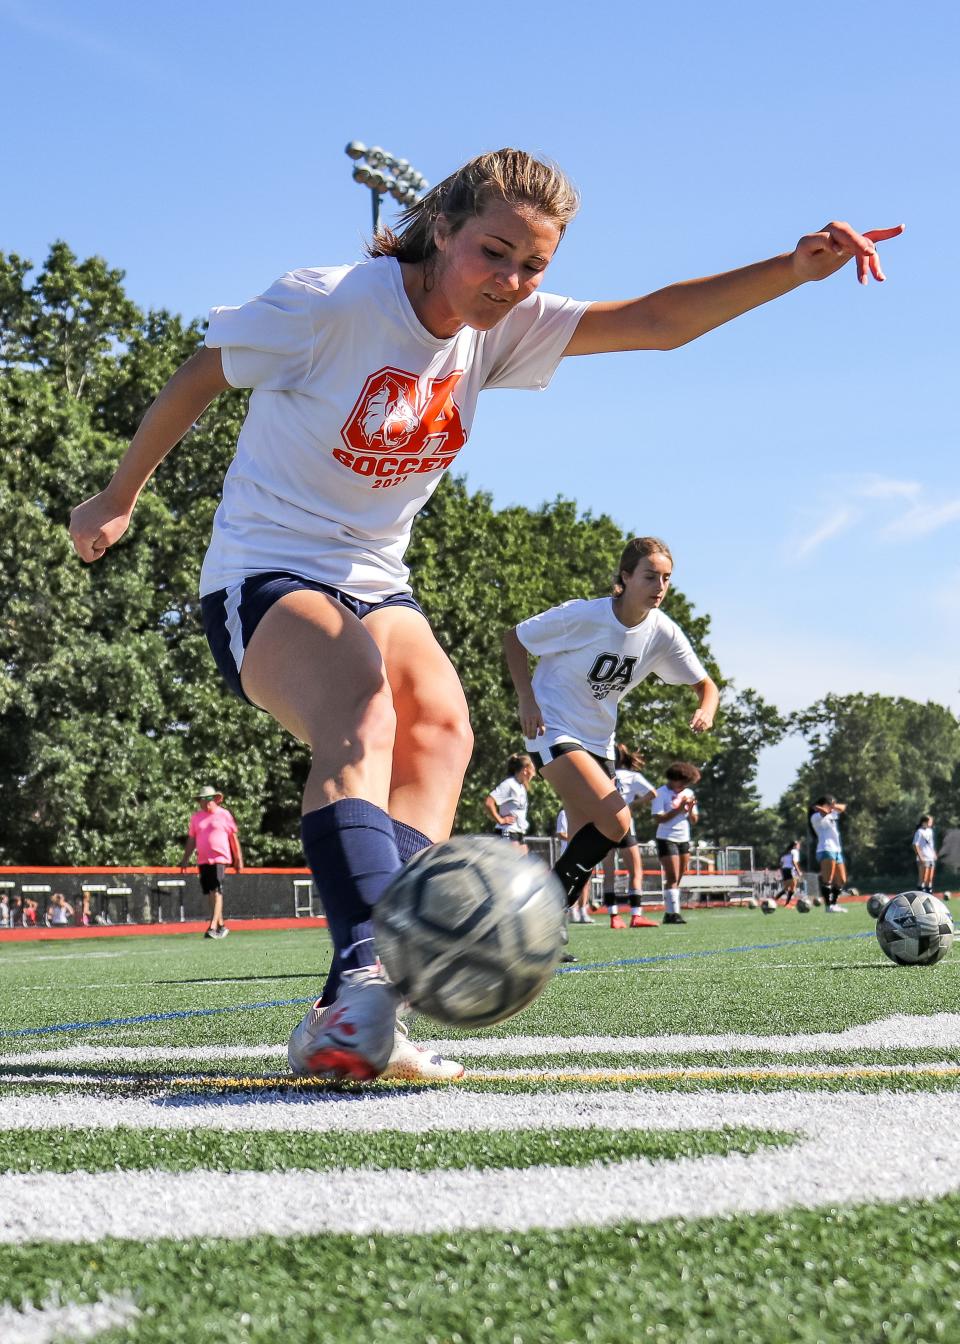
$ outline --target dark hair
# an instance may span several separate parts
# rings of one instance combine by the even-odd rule
[[[825,794],[816,799],[812,805],[811,810],[819,806],[832,805],[836,803],[835,795]]]
[[[423,262],[436,253],[435,226],[441,215],[446,220],[451,234],[456,233],[469,218],[480,216],[491,201],[501,201],[514,207],[527,207],[556,224],[561,238],[579,207],[579,196],[575,188],[559,168],[516,149],[504,148],[472,159],[431,189],[400,216],[397,232],[381,227],[366,250],[369,256],[391,256],[402,262]]]
[[[532,765],[533,763],[530,756],[524,753],[519,753],[509,756],[507,763],[507,771],[511,776],[515,775],[528,764]]]
[[[933,818],[931,814],[924,814],[920,819],[918,823],[918,828],[922,828],[926,824],[932,823]]]
[[[638,750],[631,751],[625,744],[620,743],[616,745],[616,769],[630,769],[636,771],[642,770],[645,763],[645,759],[642,753]]]
[[[681,782],[686,786],[694,785],[700,781],[702,772],[692,763],[681,761],[675,761],[666,769],[665,776],[668,781],[673,780]]]
[[[672,554],[666,542],[656,537],[648,536],[634,538],[628,542],[621,555],[612,583],[613,594],[617,596],[624,591],[623,574],[632,574],[642,559],[654,554],[662,554],[673,564]]]

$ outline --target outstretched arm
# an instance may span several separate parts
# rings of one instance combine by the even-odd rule
[[[218,394],[230,386],[223,373],[220,350],[203,347],[176,371],[148,410],[108,486],[104,490],[72,509],[69,529],[71,538],[79,557],[88,563],[98,559],[125,533],[140,492],[158,465]]]
[[[900,235],[904,226],[873,230],[861,235],[845,222],[831,222],[818,232],[801,238],[794,251],[730,272],[675,284],[645,296],[625,301],[594,303],[585,311],[564,354],[575,355],[642,349],[673,350],[746,312],[783,295],[805,283],[825,279],[855,257],[859,282],[866,284],[871,274],[878,281],[884,281],[876,244]]]

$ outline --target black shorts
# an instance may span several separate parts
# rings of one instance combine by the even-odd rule
[[[690,851],[690,841],[675,841],[659,838],[656,839],[657,852],[660,857],[670,856],[687,855]]]
[[[208,894],[221,890],[225,868],[224,864],[220,863],[198,864],[198,870],[202,892]]]
[[[599,764],[609,778],[613,779],[615,775],[615,762],[610,759],[591,752],[581,744],[572,741],[555,743],[551,748],[544,748],[542,752],[533,751],[529,753],[532,761],[538,771],[542,772],[543,767],[547,764],[561,756],[575,752],[584,752]]]
[[[638,847],[639,842],[635,833],[632,829],[623,839],[617,842],[616,849],[623,850]]]
[[[797,875],[793,868],[782,867],[781,870],[781,876],[784,881],[790,881],[797,877]]]
[[[201,609],[205,633],[219,671],[230,690],[247,703],[251,703],[242,688],[240,672],[244,652],[260,621],[272,605],[286,594],[304,589],[325,593],[362,620],[371,612],[391,606],[405,606],[423,614],[419,605],[409,593],[395,593],[381,600],[368,602],[351,596],[328,585],[286,572],[276,571],[254,574],[236,585],[202,596]]]
[[[497,835],[501,838],[518,843],[523,843],[525,833],[518,830],[498,830]]]

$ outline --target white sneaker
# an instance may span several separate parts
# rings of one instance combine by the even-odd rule
[[[336,1001],[327,1007],[316,1002],[291,1033],[288,1044],[288,1061],[291,1071],[298,1076],[317,1076],[338,1079],[370,1080],[380,1076],[386,1068],[394,1050],[398,994],[381,970],[372,966],[343,972]]]
[[[381,1077],[388,1080],[413,1081],[456,1081],[464,1076],[464,1066],[458,1062],[444,1059],[437,1053],[431,1053],[429,1049],[410,1040],[407,1027],[398,1020],[395,1026],[395,1031],[393,1051]]]
[[[831,914],[837,914],[837,913],[846,915],[849,911],[845,908],[837,904],[826,906],[826,913]]]

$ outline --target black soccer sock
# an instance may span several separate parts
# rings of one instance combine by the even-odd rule
[[[824,901],[827,905],[831,904],[830,895],[831,897],[831,885],[821,878],[819,881],[819,888],[820,894]]]
[[[397,848],[401,864],[405,864],[417,854],[434,843],[421,832],[413,827],[394,818],[391,818]]]
[[[335,952],[320,1002],[329,1003],[334,1000],[342,971],[377,964],[371,913],[374,905],[401,866],[391,819],[382,809],[362,799],[343,799],[301,817],[301,833],[304,850],[322,902]]]
[[[576,901],[583,886],[597,865],[616,844],[601,833],[589,822],[574,835],[563,854],[554,866],[554,872],[563,886],[569,906]]]

